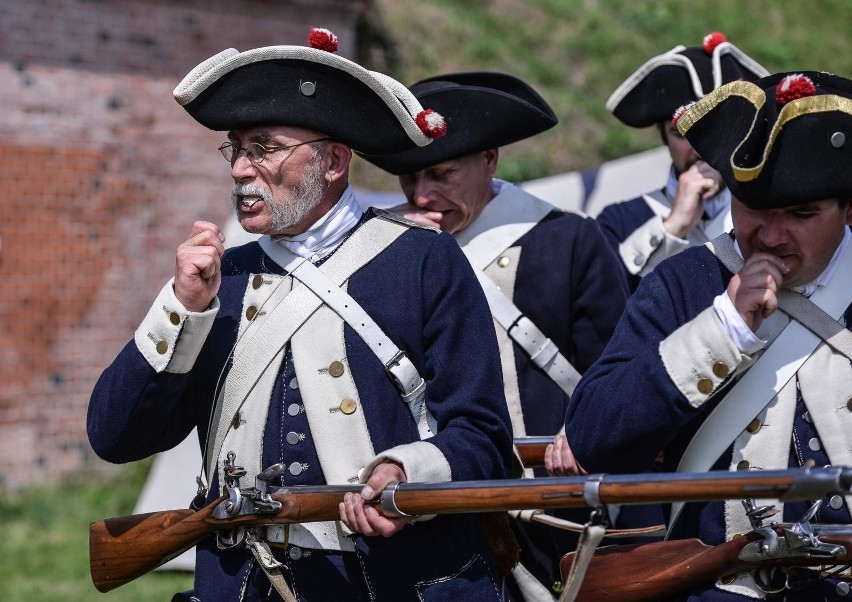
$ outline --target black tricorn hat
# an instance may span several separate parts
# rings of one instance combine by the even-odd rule
[[[706,162],[721,173],[734,196],[753,209],[781,208],[818,200],[852,197],[852,81],[832,74],[819,72],[789,72],[772,75],[753,83],[740,81],[723,86],[696,103],[677,118],[677,127]]]
[[[731,43],[727,42],[723,34],[715,32],[705,37],[703,45],[699,47],[678,46],[663,54],[652,58],[645,63],[616,89],[607,101],[606,106],[619,120],[630,126],[640,128],[669,121],[676,110],[683,105],[701,98],[722,84],[737,80],[753,81],[768,75],[768,71]]]
[[[451,159],[502,146],[527,138],[553,127],[558,121],[552,109],[534,89],[516,77],[502,73],[470,72],[436,76],[413,84],[410,88],[420,102],[441,114],[447,122],[447,134],[429,145],[388,156],[369,156],[368,152],[361,155],[370,162],[394,175],[412,173]]]
[[[445,131],[445,124],[437,113],[423,109],[408,89],[395,80],[380,73],[370,71],[332,52],[337,49],[337,38],[328,30],[313,29],[309,40],[313,46],[272,46],[240,52],[234,49],[225,50],[199,64],[174,89],[174,98],[200,123],[211,130],[224,131],[267,125],[287,125],[315,130],[365,153],[392,153],[427,144]]]

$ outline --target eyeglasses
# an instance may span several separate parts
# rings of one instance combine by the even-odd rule
[[[290,145],[274,147],[266,147],[258,143],[251,143],[244,147],[236,147],[230,142],[225,142],[217,148],[226,160],[233,166],[239,156],[240,152],[245,151],[247,157],[252,164],[260,164],[268,154],[291,149],[304,145],[322,141],[330,140],[332,138],[326,137]]]

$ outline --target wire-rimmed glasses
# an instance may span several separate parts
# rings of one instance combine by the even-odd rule
[[[268,147],[256,142],[250,143],[244,147],[236,147],[230,142],[225,142],[217,148],[226,160],[233,166],[239,156],[240,152],[245,151],[247,157],[252,164],[260,164],[268,154],[286,150],[290,150],[300,146],[322,141],[330,140],[332,138],[326,137],[320,138],[291,145],[272,147]]]

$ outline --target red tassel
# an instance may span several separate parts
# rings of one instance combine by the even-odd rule
[[[776,100],[778,104],[785,104],[796,99],[815,95],[816,88],[812,81],[806,76],[802,74],[788,75],[776,86]]]
[[[422,132],[430,139],[436,139],[446,134],[447,130],[447,125],[443,117],[438,113],[430,109],[423,109],[415,118],[415,122]]]
[[[678,121],[682,116],[685,113],[696,103],[694,101],[689,103],[681,106],[677,109],[673,115],[672,120],[672,124],[676,126]]]
[[[313,28],[310,33],[308,39],[309,45],[313,48],[330,52],[336,52],[338,49],[338,41],[336,36],[329,30],[322,28]]]
[[[716,47],[727,41],[725,35],[720,32],[713,32],[704,37],[702,45],[705,52],[709,55],[711,55]]]

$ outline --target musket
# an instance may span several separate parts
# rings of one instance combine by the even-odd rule
[[[393,483],[381,492],[376,503],[382,514],[388,517],[578,507],[602,508],[605,504],[634,504],[681,501],[707,501],[756,497],[789,500],[818,499],[834,493],[848,493],[852,485],[852,467],[833,467],[755,472],[660,473],[633,475],[596,475],[531,479],[516,479],[427,483]],[[174,510],[108,519],[92,523],[90,530],[90,566],[93,582],[100,591],[109,591],[149,572],[193,546],[209,535],[220,531],[269,525],[339,520],[338,506],[346,492],[360,492],[362,485],[272,487],[268,482],[285,470],[284,464],[277,464],[257,475],[254,488],[239,488],[237,479],[227,477],[223,495],[201,510]]]
[[[544,457],[547,446],[553,442],[554,436],[529,436],[527,437],[518,437],[514,438],[513,443],[524,466],[528,468],[540,467],[544,467]]]
[[[818,501],[799,522],[792,524],[773,523],[763,527],[761,517],[752,522],[754,530],[717,545],[708,545],[697,539],[670,540],[630,545],[614,545],[597,549],[587,568],[574,602],[648,602],[665,599],[695,587],[712,587],[718,578],[727,583],[737,573],[752,571],[757,586],[767,592],[778,593],[797,581],[796,573],[788,573],[789,567],[848,567],[852,562],[852,525],[820,524],[811,525],[809,521],[819,506]],[[577,552],[572,552],[561,558],[560,570],[564,580],[569,574]],[[782,575],[780,583],[766,581],[760,569],[780,568]],[[809,571],[811,579],[819,573]],[[757,509],[763,511],[772,506]]]

